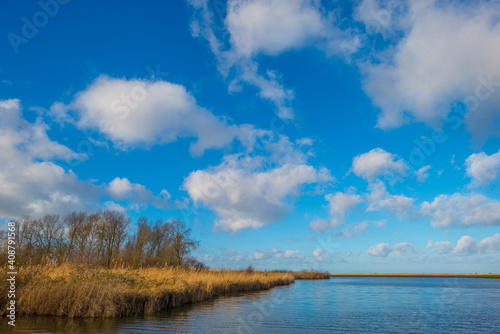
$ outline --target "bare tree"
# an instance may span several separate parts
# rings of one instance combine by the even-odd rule
[[[23,216],[20,220],[17,221],[18,231],[17,236],[18,242],[17,242],[20,254],[19,258],[19,262],[32,265],[34,261],[34,257],[36,249],[36,233],[37,235],[36,226],[36,221],[27,216]]]
[[[72,212],[64,217],[63,223],[67,229],[67,242],[65,251],[65,255],[63,261],[66,261],[70,259],[73,251],[77,242],[77,239],[84,224],[87,218],[87,214],[83,212]]]
[[[147,245],[150,244],[150,240],[152,235],[152,230],[148,222],[147,217],[140,217],[138,221],[137,231],[133,240],[134,244],[133,259],[133,265],[137,266],[141,265],[144,261],[143,256],[146,250]]]
[[[200,243],[191,237],[191,231],[181,220],[165,221],[159,219],[154,222],[145,217],[138,218],[136,233],[127,236],[127,228],[130,223],[130,219],[122,213],[108,210],[91,214],[83,212],[73,212],[68,214],[61,221],[59,215],[47,215],[39,219],[24,217],[18,221],[16,234],[19,251],[19,262],[25,264],[40,264],[47,260],[51,261],[96,264],[111,267],[114,260],[118,259],[133,266],[162,266],[166,265],[187,266],[202,268],[203,265],[189,255]],[[4,252],[5,237],[0,239],[0,254]]]
[[[104,246],[106,265],[109,269],[111,267],[111,263],[114,255],[118,253],[123,242],[126,236],[126,229],[130,221],[126,216],[121,213],[114,211],[110,211],[108,210],[103,212],[102,217],[104,224]]]
[[[170,256],[170,251],[172,243],[171,236],[172,224],[169,222],[164,222],[159,218],[152,226],[152,235],[150,239],[149,250],[149,263],[156,265],[164,265],[168,260]]]
[[[38,233],[36,235],[37,240],[42,251],[45,256],[48,256],[51,261],[55,260],[53,252],[55,251],[62,241],[63,234],[64,230],[59,218],[59,215],[45,215],[43,218],[35,221],[35,225]]]
[[[191,238],[191,229],[186,227],[184,223],[180,220],[176,220],[171,222],[172,226],[171,230],[169,231],[172,242],[172,246],[173,254],[174,265],[183,266],[185,258],[191,251],[195,249],[199,246],[199,242]]]
[[[90,258],[92,247],[92,236],[95,228],[97,224],[100,219],[100,213],[92,213],[94,214],[86,215],[85,219],[79,227],[76,234],[75,239],[75,246],[78,251],[78,262],[84,261],[83,260],[86,255],[88,261]]]

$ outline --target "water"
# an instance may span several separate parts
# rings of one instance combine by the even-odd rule
[[[39,317],[18,319],[15,333],[278,333],[282,334],[295,333],[500,333],[500,280],[465,278],[422,278],[344,277],[317,281],[299,281],[289,286],[275,288],[269,291],[249,293],[231,297],[223,297],[210,301],[186,307],[153,317],[117,319],[68,319]],[[7,332],[5,317],[0,328],[1,332]]]

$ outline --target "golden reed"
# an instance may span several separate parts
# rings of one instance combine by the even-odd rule
[[[119,317],[143,315],[149,315],[187,304],[194,303],[214,298],[221,295],[230,295],[240,292],[270,289],[275,286],[290,284],[294,282],[294,275],[286,272],[218,270],[193,270],[181,268],[143,268],[139,269],[119,268],[112,269],[92,268],[63,264],[19,268],[17,277],[16,304],[18,315],[30,316],[89,317]],[[8,283],[4,273],[0,278],[0,315],[6,315]]]

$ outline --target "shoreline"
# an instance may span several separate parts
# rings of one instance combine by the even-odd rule
[[[410,277],[433,278],[479,278],[496,279],[500,279],[500,274],[394,274],[396,273],[384,274],[375,273],[367,274],[351,274],[347,273],[345,274],[330,274],[331,277]]]
[[[109,269],[99,268],[87,268],[67,264],[58,266],[42,266],[20,268],[18,278],[16,309],[18,316],[45,316],[75,318],[115,318],[135,316],[150,315],[187,305],[214,299],[220,296],[237,295],[241,293],[268,290],[274,287],[288,285],[302,279],[330,279],[329,273],[313,272],[288,272],[245,270],[194,270],[182,268],[113,268]],[[7,316],[7,294],[8,286],[4,273],[0,278],[4,283],[0,283],[0,316]]]

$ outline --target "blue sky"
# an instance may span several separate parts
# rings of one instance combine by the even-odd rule
[[[127,212],[134,223],[140,215],[164,219],[183,218],[202,245],[195,254],[208,265],[288,269],[320,268],[334,272],[498,272],[500,265],[500,48],[500,7],[498,1],[392,1],[372,0],[327,2],[308,0],[197,0],[160,2],[45,0],[24,2],[7,1],[1,14],[2,37],[0,44],[0,215],[5,221],[27,214],[34,216],[78,210],[94,211],[109,208]]]

